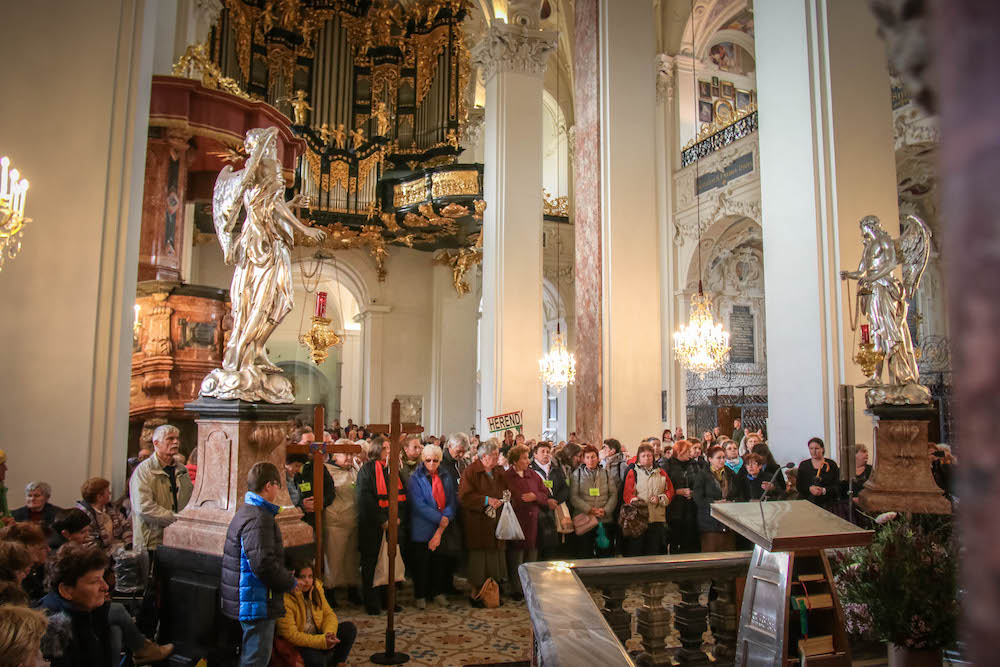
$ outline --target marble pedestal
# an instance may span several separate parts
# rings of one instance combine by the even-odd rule
[[[300,412],[301,406],[261,404],[200,398],[185,405],[185,409],[197,415],[199,465],[192,498],[175,523],[165,529],[163,546],[157,551],[158,578],[161,583],[160,642],[174,642],[178,647],[168,663],[172,665],[194,665],[202,658],[208,658],[211,665],[235,664],[240,636],[239,624],[221,614],[220,585],[223,548],[228,527],[247,490],[247,472],[257,461],[271,461],[283,472],[288,417]],[[277,517],[286,557],[311,559],[313,555],[313,531],[303,520],[299,508],[282,510]],[[283,485],[276,503],[284,507],[292,505]]]
[[[859,496],[862,509],[871,514],[891,511],[924,514],[951,514],[951,505],[933,479],[928,453],[928,426],[935,409],[932,405],[900,406],[882,405],[873,407],[866,412],[874,417],[875,433],[875,461],[872,474]]]

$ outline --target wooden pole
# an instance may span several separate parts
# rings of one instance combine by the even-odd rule
[[[323,581],[324,565],[323,533],[324,497],[324,468],[325,446],[324,438],[325,422],[325,412],[322,404],[317,404],[314,409],[314,437],[319,446],[314,448],[312,455],[313,467],[313,481],[312,481],[314,505],[315,556],[314,575],[317,581]]]

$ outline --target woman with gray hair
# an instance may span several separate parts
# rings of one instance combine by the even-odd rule
[[[421,463],[410,475],[407,486],[407,493],[411,509],[410,536],[410,549],[416,604],[419,609],[425,608],[427,599],[432,598],[440,604],[446,604],[445,594],[451,585],[449,557],[440,550],[445,531],[449,530],[458,510],[456,481],[449,471],[441,465],[443,455],[440,446],[426,444],[421,451]]]
[[[498,582],[505,577],[506,563],[504,542],[496,538],[495,533],[507,484],[502,469],[497,468],[500,452],[499,443],[494,437],[480,444],[477,453],[477,460],[468,466],[462,476],[459,487],[459,500],[461,504],[466,546],[469,550],[467,572],[472,595],[477,595],[487,580],[492,578]],[[474,606],[484,606],[481,601],[472,599],[470,603]]]
[[[49,526],[53,524],[56,514],[62,509],[49,502],[52,492],[51,486],[47,483],[42,481],[34,481],[26,484],[25,493],[26,505],[11,512],[12,516],[16,522],[28,521]]]

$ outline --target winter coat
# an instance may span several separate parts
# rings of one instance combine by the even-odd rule
[[[628,464],[623,453],[616,453],[607,457],[600,465],[611,472],[615,480],[616,488],[620,488],[624,480]]]
[[[284,615],[283,594],[294,589],[296,584],[293,574],[285,568],[282,538],[275,519],[280,508],[257,494],[247,491],[244,504],[239,506],[229,526],[225,542],[222,564],[221,591],[223,613],[230,618],[242,621],[276,619]]]
[[[458,486],[461,476],[467,466],[467,460],[464,458],[460,460],[454,459],[447,448],[443,448],[443,457],[440,467],[449,471]]]
[[[322,585],[317,581],[313,584],[320,603],[313,602],[313,590],[306,596],[300,590],[284,594],[284,615],[277,620],[276,628],[277,634],[295,646],[323,650],[327,649],[325,635],[329,633],[336,634],[338,627],[338,619],[326,600]],[[316,634],[308,634],[304,631],[306,620],[306,604],[310,605],[313,621],[316,626]]]
[[[50,503],[46,502],[41,511],[41,518],[40,523],[45,524],[51,528],[57,514],[61,511],[61,508]],[[26,522],[31,520],[31,513],[28,507],[24,506],[12,511],[11,515],[16,522]]]
[[[132,539],[132,527],[130,523],[118,509],[111,504],[107,504],[103,512],[99,512],[83,499],[76,502],[76,507],[87,513],[90,520],[90,538],[91,542],[105,551],[110,553],[113,547],[123,546],[127,549],[131,547]],[[110,530],[107,529],[110,522]]]
[[[355,506],[356,498],[355,493],[357,470],[352,466],[342,468],[334,464],[325,465],[339,491],[336,496],[333,503],[324,510],[324,537],[323,541],[327,559],[327,566],[325,574],[325,583],[327,587],[346,586],[357,586],[359,582],[359,563],[357,514]]]
[[[733,500],[742,501],[751,501],[760,500],[763,495],[762,483],[770,480],[778,468],[773,465],[767,465],[762,468],[757,476],[751,480],[746,465],[736,474],[736,492]],[[786,486],[783,475],[779,474],[774,477],[774,488],[768,495],[767,499],[772,500],[780,499],[785,494]]]
[[[512,541],[507,545],[514,550],[533,549],[537,546],[538,518],[540,512],[548,508],[549,493],[540,476],[530,468],[526,469],[521,477],[512,465],[504,474],[506,479],[507,485],[511,492],[511,503],[525,537],[524,541]],[[529,492],[535,494],[535,501],[521,501],[521,495]]]
[[[561,465],[553,458],[550,462],[549,471],[547,475],[542,467],[533,461],[531,464],[530,469],[536,472],[542,480],[552,498],[561,504],[568,501],[569,497],[569,485],[564,471]]]
[[[736,477],[729,468],[723,466],[722,471],[727,488],[725,493],[710,469],[701,470],[694,483],[692,497],[697,508],[698,527],[701,532],[724,532],[727,528],[711,516],[710,509],[713,502],[725,500],[729,501],[734,499],[736,491]]]
[[[162,544],[164,528],[176,521],[176,512],[182,511],[191,498],[193,487],[188,471],[184,466],[175,465],[175,480],[177,488],[177,506],[175,511],[173,507],[170,481],[157,456],[153,455],[139,464],[134,471],[129,484],[132,507],[133,535],[133,546],[134,550],[155,549]]]
[[[503,549],[503,542],[494,536],[502,508],[497,508],[493,519],[486,512],[486,497],[501,499],[507,487],[504,471],[498,465],[488,475],[481,461],[477,460],[466,468],[460,481],[458,497],[462,508],[462,517],[465,542],[468,549],[473,550],[498,551]]]
[[[409,529],[411,542],[426,543],[432,538],[440,523],[442,516],[447,517],[450,525],[458,511],[457,488],[455,481],[450,474],[439,466],[438,476],[440,477],[445,496],[445,507],[440,511],[432,493],[432,482],[425,467],[421,463],[408,478],[407,493],[411,511]]]
[[[598,467],[592,471],[584,465],[580,465],[570,476],[570,506],[572,515],[587,514],[593,508],[605,509],[605,516],[598,518],[601,523],[615,522],[615,510],[617,506],[617,481],[613,473],[602,467]],[[590,489],[598,489],[595,495]]]
[[[79,610],[54,591],[44,596],[38,606],[50,617],[47,636],[53,640],[45,642],[47,652],[51,648],[54,653],[44,655],[52,667],[83,667],[106,666],[112,663],[110,626],[108,620],[109,602],[89,612]],[[64,633],[63,628],[70,631],[68,636]]]
[[[314,469],[313,464],[311,460],[304,464],[302,470],[291,479],[286,475],[287,487],[292,503],[303,511],[302,520],[310,525],[315,527],[315,512],[306,512],[302,502],[307,498],[313,497],[314,493],[312,488],[314,479]],[[324,464],[323,471],[323,510],[332,504],[336,497],[336,486],[330,473]]]
[[[797,484],[800,497],[828,510],[839,499],[840,481],[839,469],[835,461],[826,458],[821,470],[816,470],[812,464],[811,459],[806,459],[799,464]],[[825,488],[827,492],[825,495],[815,496],[809,490],[809,486],[817,486]]]
[[[381,539],[383,525],[389,520],[389,508],[380,506],[377,494],[377,485],[375,473],[375,465],[382,465],[374,461],[367,461],[359,470],[356,481],[356,499],[355,506],[357,510],[359,534],[359,539],[363,542],[376,542]],[[399,490],[398,516],[400,520],[398,539],[399,544],[405,543],[404,527],[407,523],[409,508],[408,499],[402,499],[406,492],[406,487],[402,486]],[[386,467],[383,471],[385,476],[386,490],[390,492],[389,484],[390,472]]]
[[[638,466],[631,466],[626,475],[623,497],[623,503],[630,504],[636,498],[647,506],[649,512],[648,521],[652,523],[665,521],[667,508],[674,496],[674,489],[666,472],[655,466],[648,469]],[[654,495],[658,496],[658,505],[649,504],[648,499]]]

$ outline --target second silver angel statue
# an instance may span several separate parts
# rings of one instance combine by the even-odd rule
[[[229,164],[223,168],[216,182],[213,195],[213,220],[226,264],[235,266],[230,293],[233,321],[232,331],[224,353],[222,368],[213,370],[203,381],[200,392],[202,396],[224,399],[238,399],[250,402],[289,403],[294,401],[293,385],[267,357],[265,346],[268,338],[293,307],[293,290],[290,255],[296,230],[314,239],[323,240],[324,231],[304,226],[290,209],[304,204],[300,195],[286,203],[284,199],[285,184],[277,154],[277,128],[254,128],[247,132],[244,144],[248,156],[244,169],[234,172]],[[247,213],[240,230],[236,230],[243,207]]]

